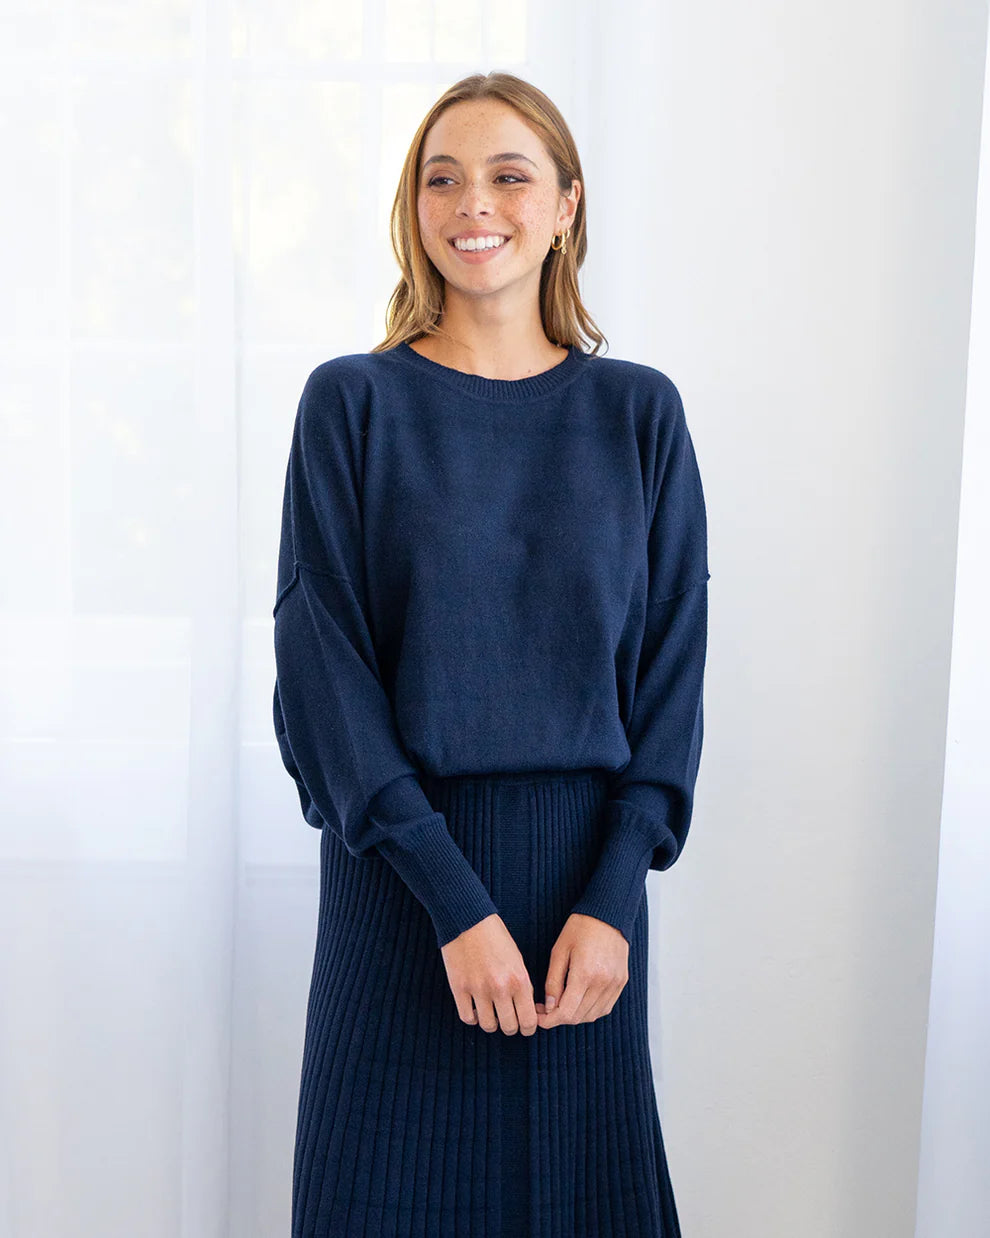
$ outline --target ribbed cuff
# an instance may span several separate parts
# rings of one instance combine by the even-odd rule
[[[412,773],[391,782],[377,792],[368,808],[368,817],[381,833],[376,847],[427,910],[434,924],[438,942],[441,947],[497,910],[483,882],[451,835],[444,814],[434,811],[418,778]]]
[[[379,841],[378,848],[430,915],[441,947],[497,910],[486,887],[450,834],[444,814],[436,812],[399,833]]]
[[[634,807],[622,801],[610,801],[607,807],[606,834],[601,855],[587,887],[572,911],[596,917],[618,929],[630,941],[641,901],[646,895],[645,877],[650,867],[655,845],[649,830],[656,830]]]

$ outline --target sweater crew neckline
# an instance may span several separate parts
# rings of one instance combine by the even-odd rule
[[[396,356],[421,372],[456,388],[469,395],[494,400],[518,401],[537,398],[551,394],[566,385],[576,377],[587,355],[574,345],[568,346],[568,356],[549,369],[537,374],[514,380],[494,379],[461,371],[432,360],[412,349],[408,341],[403,341],[392,350]]]

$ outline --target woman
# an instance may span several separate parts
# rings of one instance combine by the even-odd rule
[[[393,209],[392,236],[402,275],[389,306],[388,337],[371,352],[332,358],[311,372],[300,399],[288,462],[275,609],[275,733],[308,822],[321,830],[321,897],[300,1091],[293,1186],[292,1236],[429,1235],[474,1238],[630,1238],[679,1234],[651,1073],[647,1018],[647,871],[672,865],[687,836],[703,733],[702,693],[707,635],[707,528],[701,481],[679,394],[659,369],[583,352],[578,334],[603,342],[582,305],[576,277],[586,251],[583,178],[572,136],[554,104],[534,86],[505,73],[459,81],[429,111],[410,146]]]

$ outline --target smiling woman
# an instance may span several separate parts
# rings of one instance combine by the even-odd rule
[[[707,522],[700,476],[677,387],[658,369],[584,352],[581,331],[601,342],[577,295],[577,272],[585,251],[583,182],[573,141],[557,108],[535,87],[503,73],[469,77],[444,94],[418,129],[405,163],[391,223],[402,277],[390,303],[387,341],[369,352],[331,358],[310,373],[299,403],[287,467],[275,608],[275,730],[306,821],[322,830],[320,912],[300,1090],[293,1188],[292,1238],[526,1238],[677,1238],[680,1232],[657,1109],[649,1049],[647,871],[673,865],[687,838],[700,755],[707,626]]]
[[[539,134],[514,105],[499,97],[490,95],[449,101],[422,130],[421,165],[417,177],[416,217],[421,244],[443,282],[443,325],[433,323],[433,346],[418,346],[422,354],[452,365],[472,364],[465,351],[479,355],[498,346],[517,363],[536,347],[545,356],[548,344],[539,305],[540,281],[554,235],[566,235],[574,225],[583,185],[578,175],[568,176],[556,162]],[[484,267],[483,275],[465,274]]]
[[[566,343],[588,338],[596,351],[606,341],[582,303],[577,276],[586,254],[584,181],[577,149],[562,115],[550,99],[535,87],[510,74],[493,73],[465,78],[443,94],[417,128],[402,168],[392,210],[391,238],[401,277],[389,303],[387,336],[373,351],[389,350],[405,340],[418,353],[460,370],[504,378],[523,377],[560,362]],[[505,243],[491,252],[454,245],[457,238],[504,236]]]

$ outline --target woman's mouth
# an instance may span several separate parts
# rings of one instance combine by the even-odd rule
[[[482,248],[468,249],[459,249],[453,239],[448,243],[460,259],[470,264],[482,264],[493,259],[498,254],[511,242],[511,237],[503,237],[500,244],[486,246]]]

